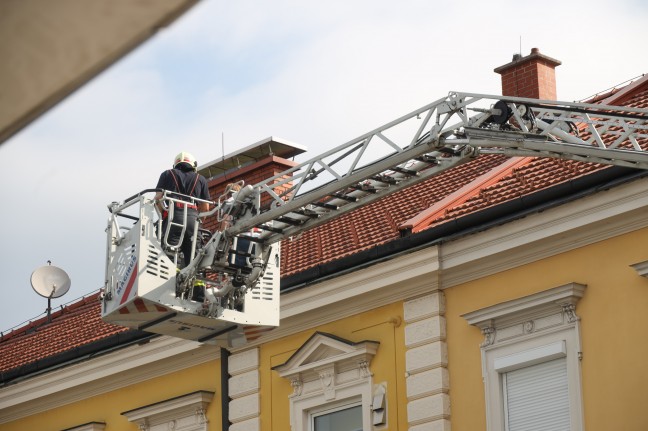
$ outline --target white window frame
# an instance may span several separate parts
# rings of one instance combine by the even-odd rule
[[[294,390],[290,397],[290,421],[292,431],[312,431],[312,416],[315,413],[359,402],[363,407],[362,412],[363,431],[373,429],[372,421],[373,415],[372,405],[373,385],[370,363],[377,350],[379,342],[367,341],[355,343],[323,333],[317,332],[289,358],[287,362],[273,368],[280,376],[289,380]],[[384,388],[377,384],[377,392],[384,392]]]
[[[344,388],[339,388],[334,397],[328,397],[323,392],[316,394],[306,394],[291,397],[291,426],[293,431],[312,431],[311,422],[313,414],[323,411],[342,408],[342,407],[360,404],[363,406],[362,415],[363,430],[372,430],[371,402],[372,400],[371,396],[372,388],[371,381],[367,379],[363,379],[364,381],[357,382]]]
[[[340,400],[339,402],[326,404],[310,410],[308,413],[309,418],[308,419],[309,426],[308,430],[311,431],[315,429],[314,422],[315,422],[315,418],[321,416],[333,413],[350,408],[359,406],[363,406],[362,398],[358,397],[353,398],[344,400]],[[363,421],[363,430],[364,428],[364,419]]]
[[[499,304],[462,315],[470,324],[479,327],[486,338],[481,345],[482,369],[485,390],[487,431],[505,431],[504,376],[506,372],[545,362],[562,357],[566,358],[571,428],[571,431],[583,431],[581,375],[580,362],[582,355],[580,343],[580,318],[575,314],[576,304],[584,294],[586,286],[578,283],[572,283],[532,295]]]

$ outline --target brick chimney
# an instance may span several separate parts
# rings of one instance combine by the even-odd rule
[[[509,63],[494,69],[494,71],[502,76],[502,95],[550,100],[557,100],[555,73],[555,67],[560,65],[561,62],[545,55],[541,54],[538,48],[532,48],[529,55],[522,57],[518,54],[514,55],[513,60]]]
[[[253,185],[278,174],[298,164],[288,159],[305,152],[306,149],[296,144],[274,137],[269,137],[245,148],[198,167],[198,172],[207,178],[211,199],[215,201],[222,195],[227,185],[242,180],[247,184]],[[215,218],[212,220],[208,219],[205,224],[207,229],[213,230],[217,224]],[[262,205],[271,203],[262,201]],[[290,182],[286,186],[290,186]]]

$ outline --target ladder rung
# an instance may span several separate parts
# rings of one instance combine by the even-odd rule
[[[313,202],[312,205],[323,208],[333,210],[338,210],[339,208],[339,206],[334,205],[326,203],[318,202]]]
[[[417,160],[421,162],[437,165],[435,164],[438,164],[438,160],[436,157],[428,155],[429,154],[425,154],[414,158]]]
[[[374,194],[378,192],[378,189],[371,187],[364,186],[360,185],[354,185],[350,187],[354,189],[354,190],[361,191]]]
[[[331,195],[336,198],[344,200],[348,202],[357,202],[358,200],[358,198],[356,197],[345,195],[341,193],[338,193],[334,195]]]
[[[302,208],[294,211],[292,211],[296,214],[303,215],[304,217],[308,217],[314,219],[319,218],[320,214],[316,213],[315,211]]]
[[[459,152],[451,148],[443,147],[441,148],[440,148],[437,150],[441,153],[447,154],[451,156],[458,156],[459,154]]]
[[[387,184],[394,185],[398,184],[399,181],[391,177],[384,175],[378,175],[371,178],[375,181]]]
[[[299,226],[303,224],[304,222],[303,220],[299,220],[290,217],[282,216],[276,219],[279,222],[287,224],[294,226]]]
[[[264,239],[260,237],[255,237],[244,235],[238,235],[237,238],[246,240],[257,243],[263,243],[264,241]],[[219,251],[222,252],[222,250]]]
[[[391,169],[391,170],[404,174],[404,175],[415,176],[419,175],[418,171],[415,171],[410,169],[402,168],[397,166],[392,168]]]
[[[276,228],[266,225],[258,225],[257,227],[260,229],[267,231],[268,231],[281,234],[283,231],[282,229]]]
[[[303,209],[299,209],[294,211],[293,212],[300,215],[308,217],[312,219],[320,218],[320,214],[312,210]]]

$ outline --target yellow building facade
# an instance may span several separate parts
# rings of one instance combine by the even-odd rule
[[[648,181],[642,178],[467,235],[434,243],[359,269],[282,294],[282,325],[252,343],[230,350],[227,359],[218,347],[159,336],[20,380],[0,389],[2,430],[222,430],[224,418],[230,430],[308,430],[331,411],[358,408],[363,430],[497,430],[512,426],[503,415],[513,394],[504,397],[518,371],[538,368],[542,382],[555,378],[541,367],[549,362],[563,365],[555,400],[564,400],[569,430],[643,430],[648,426],[648,413],[643,407],[648,379],[641,360],[646,352],[648,288],[642,263],[648,259],[644,244],[648,236]],[[223,363],[227,363],[226,387],[221,376]]]
[[[505,350],[551,332],[558,334],[558,340],[566,338],[560,331],[562,322],[554,320],[543,328],[538,325],[539,320],[546,319],[538,305],[520,321],[514,321],[511,316],[522,312],[542,295],[565,286],[582,291],[575,301],[573,323],[567,323],[569,311],[562,311],[566,325],[573,325],[574,344],[567,346],[566,357],[574,357],[573,378],[568,389],[575,398],[576,407],[572,412],[570,429],[605,430],[613,429],[640,430],[648,427],[648,415],[643,407],[648,377],[640,358],[646,353],[647,346],[641,341],[647,337],[646,307],[648,303],[647,281],[641,267],[646,258],[645,238],[648,234],[641,208],[646,183],[642,180],[596,196],[512,223],[520,225],[528,224],[531,232],[539,227],[532,222],[547,217],[546,226],[551,230],[561,225],[576,224],[571,230],[543,235],[544,229],[533,233],[536,239],[521,249],[494,263],[505,266],[491,274],[445,289],[449,364],[451,382],[452,430],[503,429],[497,421],[489,424],[488,395],[485,386],[489,373],[483,352],[497,352],[497,342],[485,347],[479,347],[489,339],[477,325],[470,325],[468,320],[477,321],[497,315],[496,307],[512,302],[509,315],[503,315],[504,354],[512,355]],[[476,316],[475,311],[491,307],[491,315]],[[557,296],[547,298],[556,306],[565,299]],[[623,214],[609,214],[624,207],[629,210]],[[497,238],[494,234],[493,241],[500,241],[507,236]],[[518,261],[508,266],[504,260]],[[497,376],[501,385],[502,373]]]

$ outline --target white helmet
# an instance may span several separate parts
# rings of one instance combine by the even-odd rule
[[[178,164],[182,163],[186,163],[190,165],[194,170],[197,168],[197,164],[196,160],[192,154],[182,151],[184,152],[181,152],[175,157],[173,165],[174,169]]]

